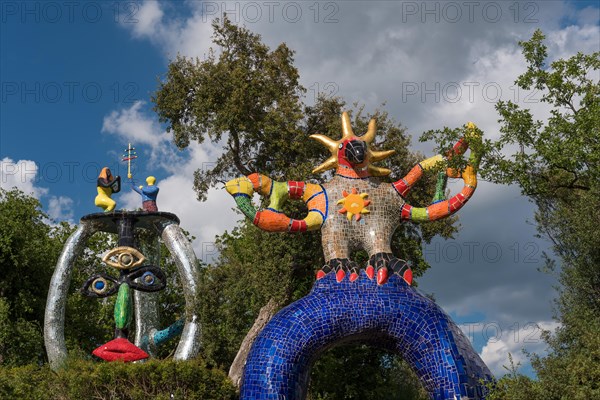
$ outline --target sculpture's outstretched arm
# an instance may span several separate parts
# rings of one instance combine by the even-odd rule
[[[453,178],[462,178],[464,182],[464,186],[461,192],[457,194],[448,200],[437,201],[426,207],[414,207],[407,203],[402,206],[402,219],[419,222],[428,221],[433,221],[450,216],[460,209],[472,196],[477,186],[477,179],[476,170],[482,155],[472,150],[471,151],[468,164],[463,171],[457,171],[450,168],[446,168],[446,176]],[[416,165],[406,176],[393,184],[398,194],[404,197],[414,185],[422,176],[424,170],[430,169],[440,162],[444,161],[443,155],[436,155],[425,160]],[[468,133],[466,137],[459,140],[454,146],[448,157],[455,155],[462,155],[468,149],[470,140],[479,140],[475,125],[471,122],[467,124]]]
[[[300,232],[320,229],[327,217],[328,210],[327,203],[327,194],[324,188],[320,185],[296,181],[279,182],[261,174],[255,173],[248,176],[234,179],[226,183],[226,190],[234,197],[239,209],[258,227],[269,232]],[[290,218],[283,213],[282,207],[287,198],[304,200],[309,210],[306,218],[299,220]],[[266,209],[257,211],[252,204],[251,199],[254,192],[257,192],[263,196],[269,196],[270,204]]]
[[[435,167],[437,163],[444,161],[444,157],[440,154],[426,159],[414,166],[408,174],[401,179],[393,183],[393,185],[398,194],[404,198],[412,188],[421,178],[424,171]],[[468,148],[468,144],[464,138],[461,139],[453,146],[452,153],[459,155],[463,154]]]

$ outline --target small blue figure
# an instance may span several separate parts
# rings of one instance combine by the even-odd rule
[[[155,187],[156,178],[152,176],[146,177],[147,186],[142,186],[136,187],[136,186],[133,180],[130,181],[133,189],[142,196],[142,207],[144,211],[153,212],[157,212],[158,210],[156,203],[156,199],[158,195],[159,189],[156,185]]]

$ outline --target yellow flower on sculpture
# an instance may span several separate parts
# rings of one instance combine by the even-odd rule
[[[371,203],[370,200],[366,200],[369,194],[365,193],[361,193],[359,194],[357,189],[353,188],[350,194],[346,190],[341,191],[344,198],[339,200],[336,204],[342,204],[343,208],[337,211],[342,214],[346,214],[348,220],[351,221],[352,217],[355,216],[356,221],[360,221],[362,214],[366,214],[370,212],[366,207]]]

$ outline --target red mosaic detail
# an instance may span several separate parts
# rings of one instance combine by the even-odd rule
[[[460,155],[464,153],[468,148],[468,144],[464,138],[462,138],[453,146],[452,153],[456,155]]]
[[[288,189],[289,197],[292,199],[299,199],[303,196],[305,188],[305,183],[300,181],[288,181]]]
[[[395,188],[400,195],[404,197],[408,192],[410,188],[404,180],[400,179],[399,181],[393,183],[394,188]]]
[[[407,220],[409,220],[411,216],[411,212],[412,206],[408,204],[404,204],[402,207],[401,214],[401,218]]]
[[[372,265],[368,265],[365,271],[368,278],[372,280],[373,279],[375,274],[374,267]]]
[[[377,283],[378,285],[382,285],[386,283],[388,280],[388,269],[385,267],[381,268],[377,271]]]
[[[403,275],[403,279],[410,285],[412,285],[413,275],[412,271],[410,268],[406,270]]]
[[[454,196],[448,200],[449,204],[449,208],[451,213],[452,213],[460,209],[463,205],[464,204],[458,196],[459,195],[456,195]]]
[[[307,229],[307,222],[304,220],[292,220],[292,222],[289,231],[292,232],[305,232]]]

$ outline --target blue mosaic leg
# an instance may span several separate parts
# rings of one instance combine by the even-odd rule
[[[479,399],[484,397],[478,379],[491,379],[491,374],[460,330],[437,305],[410,286],[397,276],[392,276],[387,284],[379,286],[362,272],[360,278],[352,283],[347,280],[337,283],[333,274],[329,274],[324,278],[316,282],[311,294],[279,311],[258,336],[249,354],[242,382],[241,399],[304,399],[311,366],[322,352],[335,345],[352,341],[390,346],[409,363],[431,395],[433,399]]]

